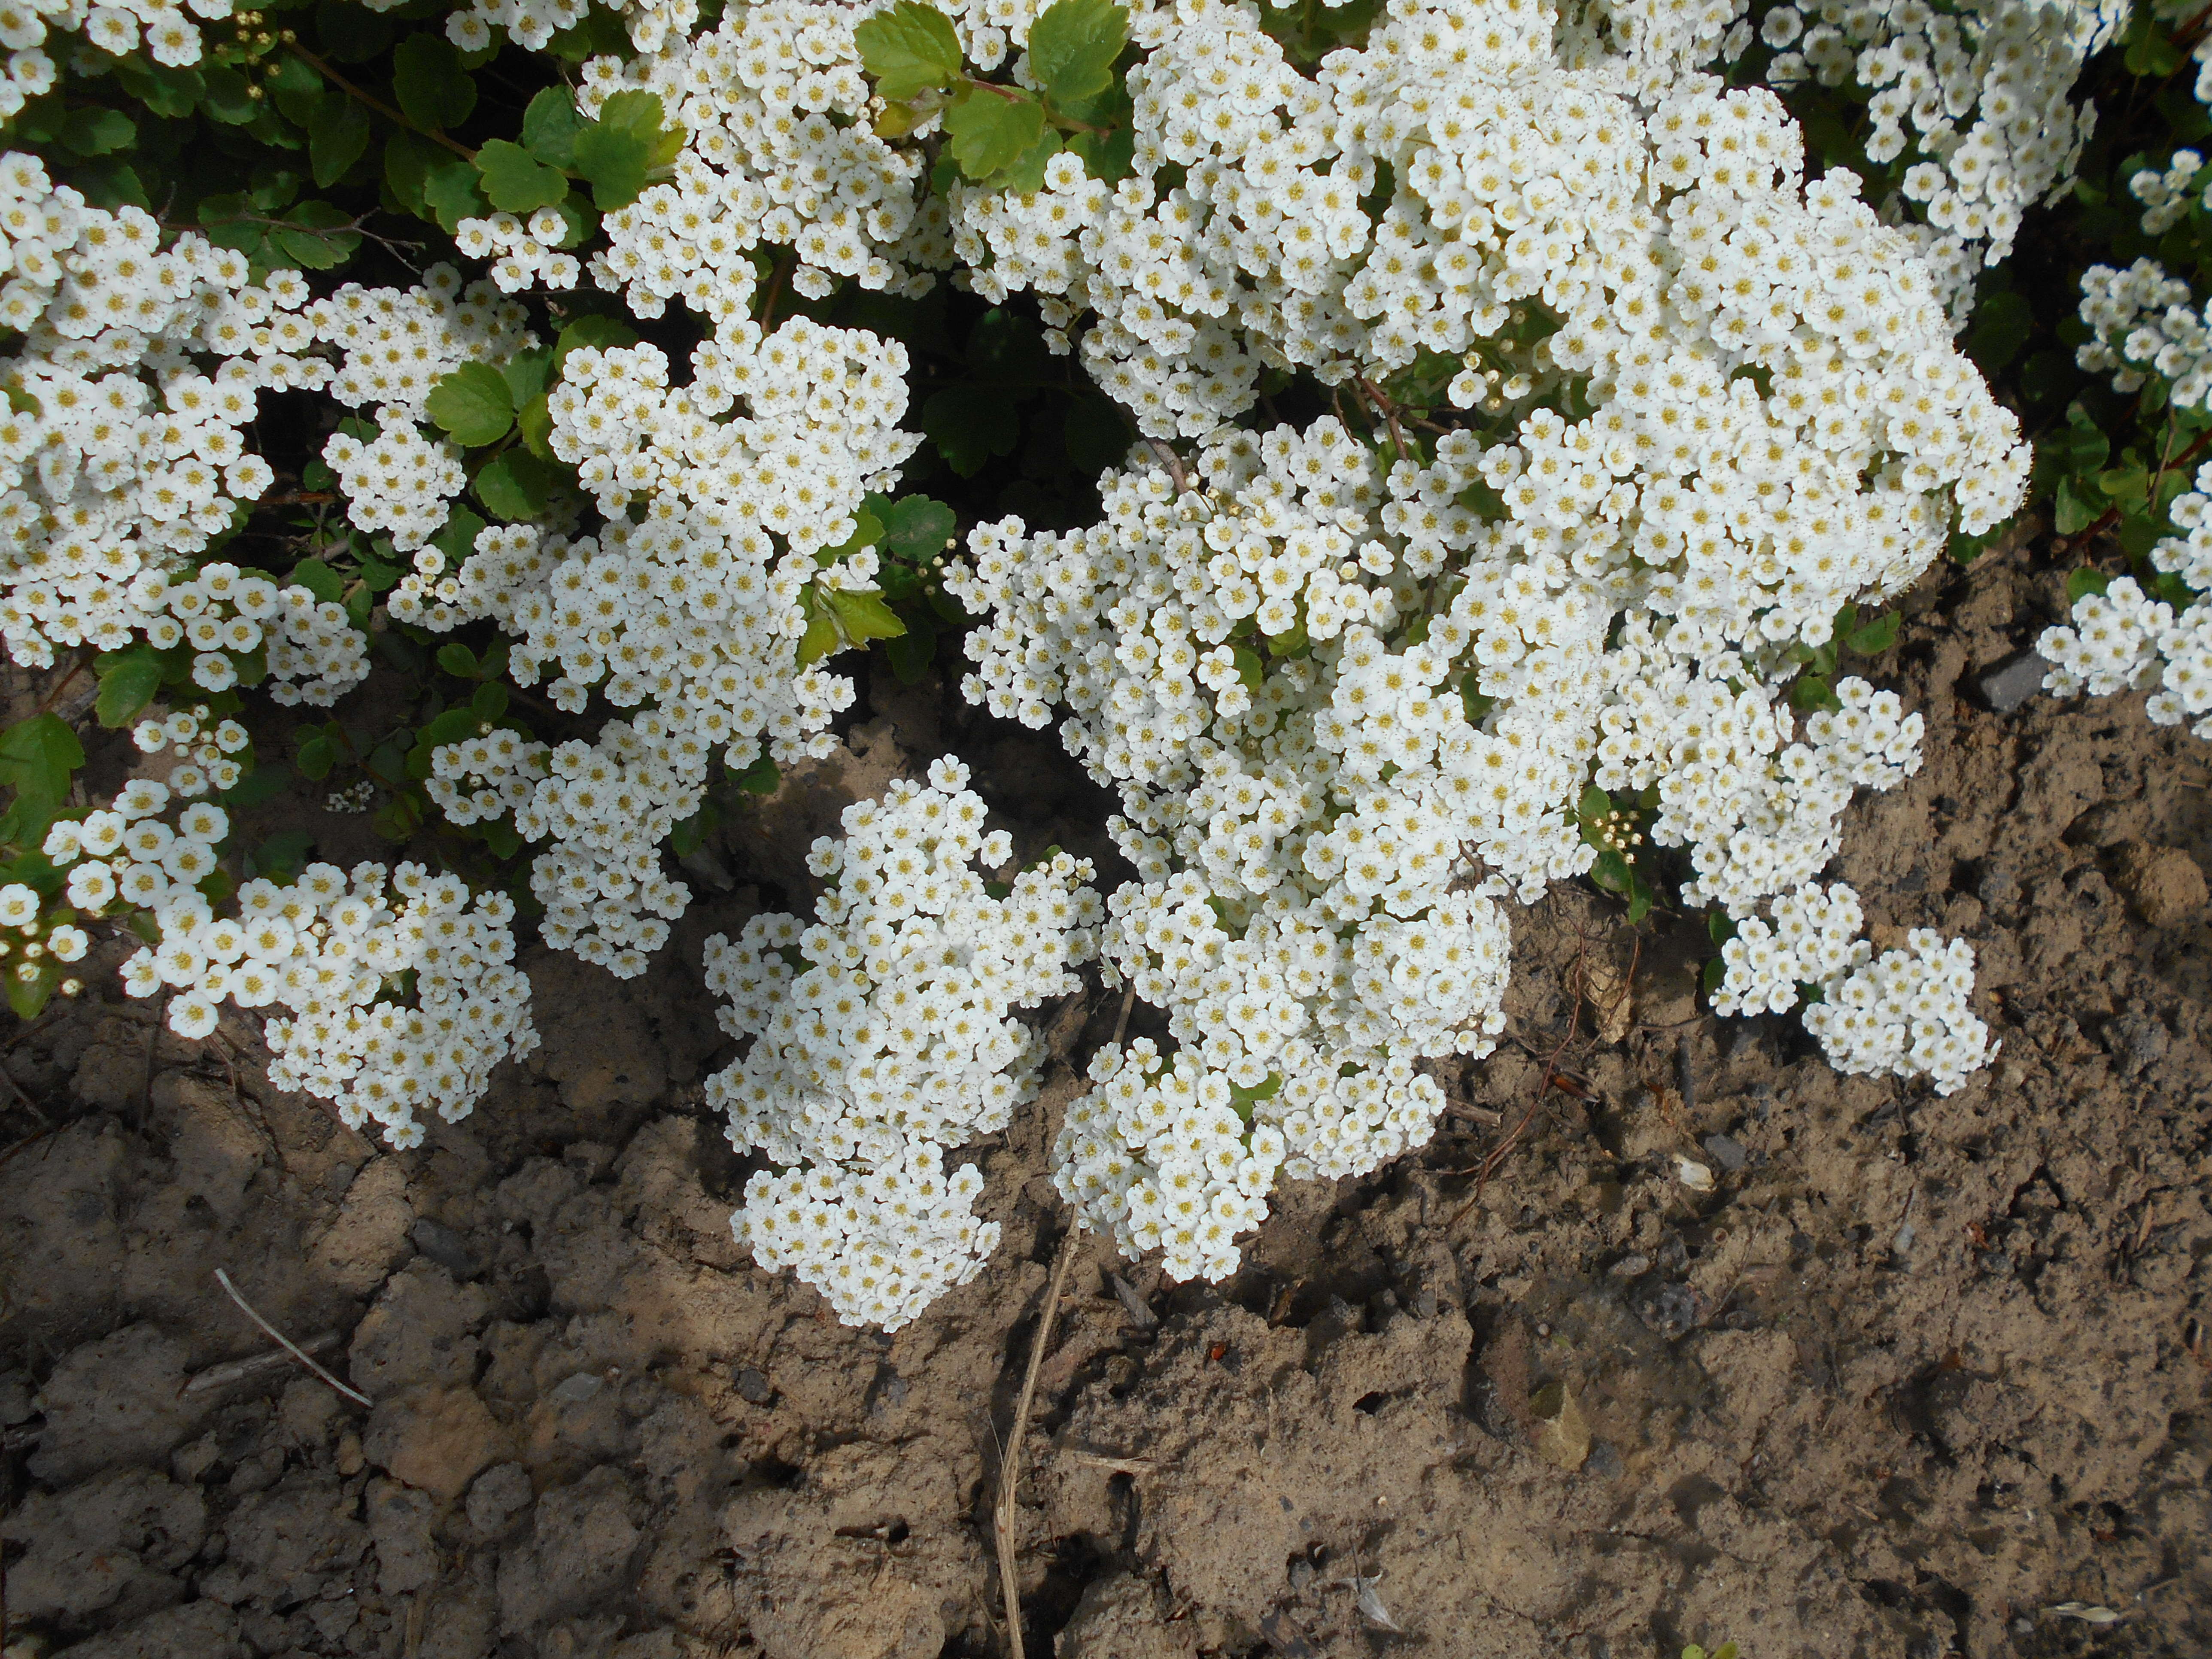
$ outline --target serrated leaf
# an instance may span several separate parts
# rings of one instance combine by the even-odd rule
[[[949,17],[933,6],[908,0],[901,3],[858,25],[853,34],[865,70],[877,82],[878,92],[889,100],[905,100],[924,89],[944,87],[959,74],[964,59],[958,37]]]
[[[212,118],[225,125],[244,125],[256,120],[262,112],[262,103],[251,95],[251,84],[240,71],[221,64],[204,64],[201,67],[204,82],[202,106]]]
[[[94,711],[100,725],[112,731],[134,720],[155,697],[163,682],[166,664],[150,646],[139,646],[108,660],[100,673]]]
[[[1046,168],[1052,158],[1060,153],[1062,145],[1059,133],[1048,125],[1035,143],[996,177],[1000,188],[1018,195],[1033,195],[1044,187]]]
[[[465,363],[440,380],[425,400],[424,410],[432,421],[465,447],[476,447],[490,444],[505,435],[513,423],[514,403],[507,382],[497,369],[484,362]]]
[[[797,649],[797,665],[803,669],[837,649],[842,641],[836,623],[827,605],[820,601],[816,591],[810,587],[803,601],[807,617],[807,623]]]
[[[581,348],[603,349],[635,344],[639,338],[634,328],[617,318],[595,313],[577,318],[562,328],[553,348],[552,375],[558,379],[569,353]]]
[[[137,125],[119,112],[92,108],[81,108],[71,112],[62,125],[59,136],[62,143],[77,155],[88,157],[106,155],[131,147],[137,140]]]
[[[509,702],[509,693],[506,686],[495,681],[487,681],[479,684],[471,697],[470,708],[482,721],[495,722],[505,714]]]
[[[447,520],[431,542],[453,565],[458,566],[471,556],[476,537],[487,527],[484,520],[465,507],[456,505],[450,510]]]
[[[828,602],[846,636],[856,643],[898,637],[905,632],[905,624],[876,592],[831,589],[827,593]]]
[[[514,408],[519,411],[540,395],[548,383],[553,356],[549,349],[538,348],[515,355],[501,366],[501,372],[508,387]]]
[[[584,121],[568,88],[556,86],[544,88],[533,96],[525,112],[520,135],[522,146],[541,161],[554,167],[566,168],[573,164],[574,139]]]
[[[504,521],[518,522],[539,517],[550,507],[556,473],[552,466],[524,451],[509,449],[483,468],[474,479],[477,495],[488,510]]]
[[[204,78],[195,70],[137,62],[125,58],[117,62],[116,73],[124,88],[152,113],[163,118],[176,119],[190,115],[204,91]],[[319,90],[319,81],[309,70],[308,75]],[[276,88],[278,97],[283,96],[281,86]]]
[[[1846,637],[1844,643],[1852,652],[1867,656],[1878,655],[1890,648],[1897,638],[1901,620],[1899,613],[1892,612],[1854,630]]]
[[[68,724],[49,712],[32,716],[0,733],[0,781],[15,787],[15,833],[27,840],[42,833],[67,796],[72,774],[85,763],[82,748]]]
[[[328,188],[343,176],[364,153],[372,134],[367,112],[350,98],[331,97],[322,100],[308,125],[308,150],[313,175],[319,188]]]
[[[471,678],[477,675],[477,665],[475,654],[466,644],[453,641],[438,649],[435,659],[440,668],[455,678]]]
[[[479,188],[480,176],[472,163],[458,160],[428,170],[422,187],[424,204],[438,224],[450,234],[456,233],[462,219],[486,216],[489,210]]]
[[[2065,584],[2065,590],[2069,606],[2089,594],[2103,595],[2107,591],[2111,579],[2106,573],[2086,566],[2069,573]]]
[[[923,678],[934,657],[938,629],[924,617],[910,621],[907,633],[886,641],[886,652],[896,675],[902,685],[913,685]]]
[[[561,202],[568,193],[568,179],[558,167],[546,164],[524,147],[507,140],[495,138],[480,147],[475,157],[484,195],[495,208],[520,215]]]
[[[2080,532],[2102,514],[2102,506],[2084,498],[2075,479],[2069,477],[2060,480],[2054,495],[2053,525],[2059,534],[2070,536]]]
[[[1014,94],[1012,89],[984,90],[972,84],[951,106],[944,118],[950,154],[969,180],[980,182],[1005,169],[1039,140],[1044,126],[1043,106],[1026,93]]]
[[[953,545],[958,520],[951,507],[926,495],[909,495],[891,502],[883,510],[884,546],[895,556],[911,564],[924,566]]]
[[[393,94],[402,111],[416,124],[435,131],[460,125],[474,110],[477,96],[475,82],[463,66],[458,49],[441,34],[416,33],[400,43],[392,56]]]
[[[579,131],[574,145],[575,170],[592,187],[593,205],[603,212],[613,211],[635,200],[644,191],[651,165],[651,143],[646,136],[632,129],[592,124]]]
[[[335,570],[321,559],[313,557],[299,561],[289,574],[287,585],[304,586],[321,603],[338,602],[343,597],[343,585]]]
[[[1029,40],[1029,64],[1032,76],[1056,103],[1066,103],[1095,95],[1109,85],[1114,63],[1127,42],[1128,9],[1109,0],[1056,0],[1032,22]]]

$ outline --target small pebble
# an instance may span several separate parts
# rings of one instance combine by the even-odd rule
[[[1747,1163],[1747,1153],[1741,1144],[1730,1137],[1721,1133],[1706,1137],[1703,1143],[1704,1148],[1719,1165],[1729,1172],[1741,1171]]]
[[[765,1373],[757,1368],[747,1366],[738,1369],[733,1376],[733,1389],[739,1397],[751,1404],[765,1406],[775,1397],[775,1392]]]
[[[2015,657],[1980,674],[1975,683],[1984,702],[1996,714],[2010,714],[2042,691],[2044,677],[2051,666],[2032,651]]]
[[[1676,1155],[1679,1175],[1681,1183],[1694,1192],[1706,1193],[1713,1190],[1715,1183],[1712,1171],[1709,1166],[1680,1155]]]

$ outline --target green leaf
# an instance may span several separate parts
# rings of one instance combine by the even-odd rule
[[[133,145],[137,137],[136,124],[118,112],[93,108],[81,108],[71,112],[61,126],[60,141],[79,156],[100,156]]]
[[[888,100],[904,100],[927,88],[944,87],[960,73],[963,52],[950,18],[933,6],[908,0],[901,3],[860,24],[853,33],[865,70],[877,81],[878,92]]]
[[[125,58],[117,62],[116,73],[119,82],[154,115],[170,120],[190,116],[204,93],[205,83],[202,76],[194,69],[176,68]],[[307,72],[319,91],[319,82],[311,70]]]
[[[563,86],[546,87],[533,96],[526,111],[521,129],[521,144],[539,160],[555,167],[565,168],[574,164],[574,140],[584,124],[570,91]]]
[[[15,835],[24,841],[42,837],[46,827],[67,798],[73,773],[85,763],[83,750],[70,725],[51,713],[35,714],[0,733],[0,784],[11,784],[16,791],[15,805],[10,814]]]
[[[592,313],[577,318],[562,328],[554,345],[551,363],[551,376],[558,380],[569,352],[582,348],[602,349],[634,345],[639,338],[635,330],[625,322],[611,316]]]
[[[562,201],[568,192],[568,177],[556,167],[547,165],[524,147],[505,139],[489,140],[478,149],[476,159],[485,197],[495,209],[522,215]]]
[[[381,56],[390,46],[395,33],[392,21],[385,15],[369,10],[355,0],[319,0],[315,14],[315,35],[323,56],[338,63],[362,63]]]
[[[1039,140],[1044,127],[1043,106],[1027,93],[1012,94],[1012,88],[985,92],[973,84],[961,94],[944,116],[950,152],[967,179],[980,182],[1006,167]]]
[[[520,409],[516,417],[516,425],[523,443],[529,453],[542,460],[552,460],[554,457],[550,441],[551,427],[549,396],[541,391]]]
[[[763,754],[735,777],[736,787],[742,792],[766,796],[775,793],[781,782],[780,769],[770,757]]]
[[[250,874],[281,882],[289,882],[295,878],[307,861],[316,838],[312,832],[301,828],[277,831],[265,839],[249,856]]]
[[[313,177],[319,188],[328,188],[346,174],[365,151],[370,137],[370,125],[365,110],[350,98],[335,97],[324,100],[309,126],[309,156]]]
[[[1001,188],[1019,195],[1033,195],[1044,187],[1046,167],[1051,159],[1060,152],[1062,146],[1059,133],[1048,125],[1037,140],[998,176]]]
[[[1233,661],[1240,681],[1248,690],[1255,690],[1261,688],[1264,675],[1264,665],[1258,653],[1248,646],[1240,645],[1233,648]]]
[[[538,348],[514,355],[500,368],[509,391],[514,408],[519,411],[543,392],[551,371],[552,354],[549,349]]]
[[[444,376],[432,390],[423,404],[426,415],[464,447],[475,447],[488,445],[504,436],[513,424],[514,404],[508,384],[498,369],[485,362],[469,362]]]
[[[631,89],[612,94],[605,100],[598,118],[579,128],[574,141],[574,169],[592,185],[593,204],[604,213],[635,201],[655,169],[671,164],[682,147],[683,133],[663,127],[664,109],[658,94]]]
[[[595,124],[580,130],[574,144],[575,169],[592,187],[593,204],[602,212],[611,211],[635,201],[645,188],[649,166],[650,143],[643,136],[627,129],[602,127]]]
[[[2065,590],[2069,607],[2088,594],[2103,595],[2107,592],[2111,579],[2106,573],[2086,566],[2069,573],[2065,584]]]
[[[281,768],[256,765],[246,771],[237,785],[220,794],[219,799],[227,808],[240,810],[261,804],[282,792],[286,783]]]
[[[344,586],[335,570],[321,559],[311,557],[301,561],[295,566],[289,578],[288,585],[306,586],[319,602],[331,603],[341,601]]]
[[[902,685],[916,684],[926,674],[934,657],[937,637],[937,628],[924,617],[910,620],[907,634],[890,639],[886,643],[886,652],[896,675]]]
[[[808,621],[797,650],[797,665],[803,669],[840,647],[842,640],[835,617],[818,590],[811,586],[803,592],[801,603]]]
[[[204,64],[201,67],[204,82],[203,106],[212,118],[225,125],[244,125],[257,120],[263,111],[262,102],[251,95],[251,83],[236,70],[220,64]]]
[[[94,711],[100,726],[112,731],[133,721],[155,698],[162,684],[166,665],[151,645],[141,645],[106,660],[99,677]]]
[[[447,152],[418,134],[402,129],[392,133],[385,144],[383,155],[383,177],[392,198],[404,210],[426,219],[434,216],[423,195],[429,175],[446,164]]]
[[[1133,173],[1134,132],[1132,127],[1123,126],[1106,134],[1079,133],[1067,142],[1066,148],[1081,160],[1091,177],[1109,184],[1118,184]]]
[[[1114,63],[1127,42],[1128,9],[1109,0],[1056,0],[1032,22],[1029,40],[1029,68],[1054,103],[1065,103],[1093,96],[1110,84]]]
[[[470,708],[481,721],[495,723],[505,714],[510,700],[507,687],[495,681],[486,681],[479,684],[471,698]]]
[[[440,668],[456,678],[472,678],[477,677],[478,666],[474,653],[466,644],[456,641],[441,647],[436,653],[436,660]]]
[[[474,109],[477,96],[476,84],[461,64],[459,50],[441,34],[417,33],[401,42],[392,56],[393,92],[402,111],[417,125],[434,131],[454,127],[465,121]]]
[[[1828,681],[1820,676],[1808,674],[1798,678],[1790,684],[1790,703],[1799,711],[1807,713],[1839,708],[1841,705]]]
[[[1889,649],[1894,643],[1898,635],[1901,618],[1898,613],[1891,612],[1866,625],[1857,628],[1846,635],[1844,642],[1849,649],[1861,655],[1875,657]]]
[[[64,977],[63,965],[49,955],[38,962],[32,977],[22,977],[16,966],[10,965],[4,969],[9,1006],[23,1020],[33,1019],[42,1011]]]
[[[2054,527],[2059,534],[2069,536],[2079,532],[2102,514],[2102,505],[2083,499],[2075,479],[2069,477],[2059,481],[2054,497],[2053,519]]]
[[[1989,295],[1975,309],[1965,343],[1966,352],[1986,374],[1993,374],[2009,363],[2032,337],[2034,321],[2033,309],[2026,296],[2015,291],[2008,290]]]
[[[628,56],[633,49],[626,27],[619,14],[603,6],[592,6],[579,22],[554,34],[544,49],[555,57],[570,62],[581,62],[590,58],[613,55]]]
[[[325,733],[316,729],[300,739],[295,763],[295,768],[301,775],[313,781],[319,781],[326,778],[337,760],[337,748]]]
[[[1607,792],[1594,782],[1585,786],[1577,801],[1577,816],[1586,826],[1605,818],[1613,809],[1612,799]]]
[[[431,542],[454,567],[465,562],[473,553],[475,538],[487,527],[485,522],[465,507],[456,505],[451,508],[447,522]]]
[[[954,545],[957,522],[953,508],[927,495],[910,495],[890,503],[883,511],[884,547],[893,556],[912,565],[925,566]]]
[[[1011,454],[1020,439],[1021,425],[1016,404],[1003,393],[970,384],[955,384],[933,393],[923,404],[920,416],[921,428],[954,471],[963,478],[975,476],[991,457]]]
[[[845,635],[855,643],[898,637],[906,631],[904,623],[884,604],[879,593],[832,589],[826,593],[829,605]]]
[[[557,475],[553,466],[521,450],[509,449],[483,468],[475,479],[477,496],[494,515],[506,521],[523,521],[544,514],[551,504],[554,484]]]
[[[423,202],[438,224],[450,234],[456,233],[463,218],[487,216],[488,206],[479,190],[480,175],[471,162],[456,161],[431,169],[425,177],[422,188]]]

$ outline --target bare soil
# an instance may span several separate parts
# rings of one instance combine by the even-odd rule
[[[2211,1653],[2212,1064],[2203,870],[2212,863],[2206,748],[2144,721],[2137,699],[1992,712],[1975,689],[2063,604],[2016,550],[1926,582],[1881,674],[1928,717],[1927,766],[1908,786],[1856,810],[1844,860],[1882,939],[1923,924],[1972,938],[2001,1057],[1960,1094],[1833,1075],[1793,1021],[1717,1021],[1698,1012],[1699,928],[1662,915],[1633,933],[1599,896],[1564,891],[1521,919],[1508,1046],[1451,1081],[1462,1105],[1445,1137],[1368,1179],[1290,1189],[1230,1284],[1178,1286],[1085,1240],[1041,1383],[1018,1540],[1030,1653],[1077,1659],[1363,1655],[1662,1659],[1733,1638],[1749,1659]],[[729,1058],[697,969],[703,936],[807,895],[803,851],[846,801],[957,749],[1024,843],[1103,854],[1103,800],[1043,737],[983,721],[944,690],[875,682],[840,755],[807,771],[689,861],[701,901],[652,975],[626,985],[544,951],[528,956],[545,1048],[414,1153],[380,1151],[308,1099],[273,1091],[249,1020],[185,1044],[111,986],[0,1040],[0,1426],[5,1426],[7,1658],[925,1659],[1006,1652],[988,1514],[1006,1431],[1063,1223],[1044,1173],[1055,1121],[1120,1001],[1100,992],[1041,1014],[1060,1059],[1041,1103],[976,1149],[1008,1245],[985,1274],[890,1340],[836,1325],[813,1293],[752,1267],[726,1225],[745,1173],[702,1105],[701,1079]],[[373,1404],[344,1399],[270,1350],[216,1283],[216,1270]],[[354,825],[303,812],[337,846]]]

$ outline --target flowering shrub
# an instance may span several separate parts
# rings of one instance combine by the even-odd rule
[[[1093,954],[1161,1023],[1097,1052],[1055,1141],[1054,1181],[1081,1220],[1189,1278],[1230,1273],[1279,1182],[1365,1172],[1435,1133],[1443,1061],[1480,1060],[1504,1034],[1512,908],[1586,878],[1644,918],[1661,893],[1710,915],[1717,1012],[1797,1010],[1838,1066],[1958,1086],[1993,1048],[1971,1007],[1972,950],[1923,935],[1877,954],[1850,888],[1825,881],[1851,799],[1918,769],[1923,722],[1869,675],[1897,626],[1875,608],[1993,536],[2033,486],[2069,536],[2115,515],[2132,573],[2080,578],[2075,617],[2045,641],[2057,690],[2155,688],[2154,719],[2212,713],[2204,627],[2204,324],[2186,276],[2208,222],[2195,100],[2144,99],[2174,142],[2117,165],[2081,88],[2179,70],[2202,26],[2094,0],[1992,0],[1962,8],[1695,0],[1410,0],[1275,9],[1204,0],[591,4],[555,0],[229,11],[20,8],[1,95],[0,635],[19,664],[89,665],[100,723],[133,731],[151,769],[97,811],[70,805],[78,740],[50,714],[0,738],[0,930],[18,1011],[67,986],[99,921],[144,932],[125,980],[193,1035],[229,1005],[265,1010],[277,1074],[406,1146],[532,1044],[518,932],[629,977],[666,945],[716,828],[836,742],[864,648],[910,681],[963,628],[968,698],[1060,739],[1119,805],[1109,829],[1134,876],[1102,900],[1066,854],[994,884],[1010,851],[954,760],[853,811],[810,866],[824,890],[712,943],[706,969],[744,1052],[711,1085],[739,1150],[765,1157],[735,1224],[763,1267],[791,1267],[853,1322],[902,1325],[993,1248],[965,1146],[1032,1097],[1041,1050],[1017,1012],[1069,992]],[[251,742],[261,693],[295,710],[293,769],[408,855],[345,872],[240,830],[285,780]],[[2070,191],[2102,228],[2069,337],[2002,269],[2029,215]],[[1983,374],[2026,355],[2010,398],[2046,434],[2039,468]],[[2156,428],[2107,461],[2115,399]]]

